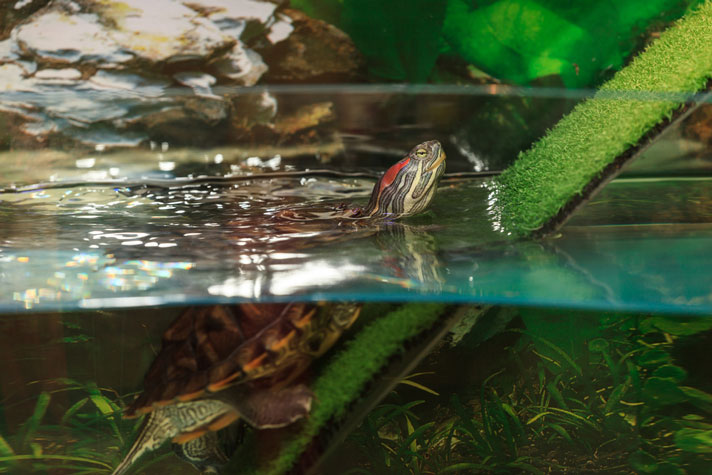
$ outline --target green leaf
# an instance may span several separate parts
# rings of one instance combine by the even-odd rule
[[[10,457],[16,454],[5,438],[0,435],[0,456],[5,457]]]
[[[688,336],[712,329],[712,318],[701,318],[655,316],[649,318],[649,324],[666,333],[677,336]]]
[[[61,420],[61,424],[63,425],[67,424],[77,411],[78,411],[88,402],[88,398],[84,398],[74,404],[66,411]]]
[[[607,414],[614,410],[615,407],[619,402],[625,393],[629,385],[629,380],[615,387],[611,392],[605,405],[604,409],[604,413]]]
[[[655,473],[655,475],[685,475],[693,472],[689,472],[683,469],[679,466],[673,463],[669,462],[663,462],[658,464],[658,468]]]
[[[682,368],[678,366],[669,364],[660,367],[653,371],[652,376],[664,378],[670,378],[678,382],[682,382],[687,376],[687,372]]]
[[[422,0],[343,0],[343,9],[341,19],[342,26],[366,58],[370,73],[382,78],[399,81],[426,82],[439,53],[438,41],[440,36],[444,18],[446,5],[444,1]]]
[[[712,413],[712,395],[701,390],[692,387],[686,386],[680,386],[680,390],[689,398],[691,402],[700,408],[708,412]]]
[[[640,366],[647,367],[657,367],[661,365],[668,364],[671,360],[671,356],[665,351],[658,349],[652,349],[644,351],[638,358],[637,362]]]
[[[687,452],[702,453],[712,453],[712,430],[703,430],[691,428],[683,428],[675,433],[674,438],[676,446],[682,450]]]
[[[440,394],[432,389],[425,386],[419,383],[412,381],[408,379],[404,379],[399,382],[403,384],[409,385],[416,388],[428,393],[432,394],[436,396],[439,396]]]
[[[483,464],[471,463],[459,463],[448,466],[441,470],[441,473],[455,472],[466,471],[477,471],[490,470],[492,467]]]
[[[670,8],[682,2],[671,0],[629,0],[625,2],[601,1],[557,2],[549,0],[501,0],[494,2],[474,2],[470,0],[449,0],[443,34],[451,49],[467,61],[495,77],[521,84],[549,75],[558,75],[568,87],[578,87],[595,84],[607,69],[617,69],[622,65],[636,43],[635,38],[650,22],[662,18],[675,18],[683,12],[682,8]]]
[[[543,472],[532,465],[524,462],[515,462],[517,461],[507,464],[507,468],[508,467],[514,468],[537,475],[543,475]]]
[[[650,377],[645,382],[643,389],[643,398],[650,403],[655,403],[661,405],[666,405],[679,403],[687,400],[688,398],[678,385],[677,381],[671,378]]]
[[[638,450],[630,455],[628,460],[630,465],[636,470],[640,472],[647,473],[652,473],[656,471],[658,467],[655,457],[641,449],[642,450]]]
[[[30,417],[24,424],[24,434],[22,438],[23,447],[27,447],[32,439],[41,422],[45,415],[51,398],[49,393],[43,391],[38,397],[33,414]]]
[[[565,430],[561,425],[553,423],[547,423],[546,426],[550,428],[570,443],[574,445],[574,442],[568,431]]]
[[[30,444],[30,448],[33,456],[34,456],[39,459],[42,455],[42,447],[38,443],[32,442]]]

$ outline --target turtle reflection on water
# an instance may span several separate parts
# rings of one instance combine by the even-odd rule
[[[143,393],[126,410],[125,417],[147,416],[139,435],[124,459],[115,469],[114,474],[124,473],[143,453],[156,449],[169,439],[178,445],[178,453],[202,470],[214,471],[228,459],[214,433],[241,419],[256,429],[282,427],[308,415],[313,394],[298,378],[313,359],[323,354],[356,319],[360,310],[360,304],[346,303],[316,304],[292,303],[287,304],[247,304],[187,309],[164,333],[161,350],[145,376]],[[445,167],[445,155],[438,141],[428,141],[417,146],[404,158],[388,170],[376,183],[367,206],[363,208],[342,207],[314,217],[353,220],[391,219],[423,212],[431,202]],[[290,220],[309,219],[306,215],[286,214],[284,218]]]

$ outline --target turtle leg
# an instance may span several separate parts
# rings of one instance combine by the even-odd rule
[[[308,415],[313,397],[313,393],[304,384],[298,384],[276,390],[268,388],[240,395],[232,403],[245,421],[253,427],[260,429],[284,427]]]
[[[144,422],[137,438],[127,454],[119,465],[115,469],[112,475],[119,475],[125,473],[131,465],[145,453],[157,449],[167,440],[182,437],[189,434],[196,434],[192,437],[186,437],[185,442],[198,437],[204,432],[199,432],[216,421],[230,418],[234,421],[237,416],[231,406],[221,401],[212,399],[182,402],[171,405],[154,409],[148,416]]]

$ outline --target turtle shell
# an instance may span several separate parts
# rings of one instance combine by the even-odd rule
[[[328,303],[290,303],[286,304],[244,304],[228,306],[224,305],[190,308],[180,315],[164,333],[161,349],[144,378],[144,391],[131,405],[125,413],[127,417],[136,416],[173,403],[205,398],[229,386],[244,384],[265,387],[282,387],[295,379],[313,359],[324,353],[353,322],[358,316],[360,305]]]

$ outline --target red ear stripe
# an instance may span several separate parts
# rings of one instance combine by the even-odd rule
[[[387,171],[382,178],[380,184],[379,190],[379,194],[386,187],[391,185],[402,168],[409,164],[410,158],[405,158],[407,159],[402,160],[391,167]]]

